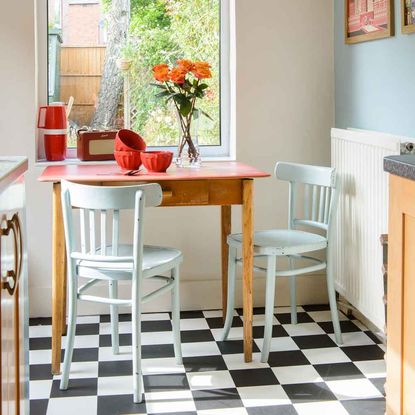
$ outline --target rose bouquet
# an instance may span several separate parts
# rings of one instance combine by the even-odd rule
[[[183,152],[187,149],[187,154],[189,166],[194,167],[200,166],[201,162],[197,140],[197,136],[192,138],[192,123],[197,123],[201,113],[210,118],[210,116],[196,107],[196,103],[197,99],[201,99],[205,96],[208,85],[202,81],[212,77],[211,68],[209,63],[196,61],[184,60],[178,60],[176,66],[170,66],[164,63],[157,65],[153,68],[153,76],[156,81],[153,85],[162,90],[156,96],[160,98],[164,98],[168,102],[172,102],[176,110],[181,132],[181,136],[179,142],[176,163],[179,166],[183,166]]]

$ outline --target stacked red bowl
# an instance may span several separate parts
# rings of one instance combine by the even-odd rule
[[[173,153],[169,151],[145,151],[141,153],[141,160],[145,168],[150,172],[165,172],[170,165],[172,161],[173,157]]]
[[[142,163],[141,158],[141,154],[146,148],[146,144],[141,136],[133,131],[126,129],[122,129],[118,131],[115,140],[115,149],[114,154],[117,164],[123,169],[130,170],[134,170],[139,168]]]

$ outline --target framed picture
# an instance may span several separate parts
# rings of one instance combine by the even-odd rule
[[[415,33],[415,0],[401,0],[401,28],[402,32],[407,34],[411,33]]]
[[[345,0],[345,43],[350,44],[389,37],[394,35],[393,16],[393,0]]]

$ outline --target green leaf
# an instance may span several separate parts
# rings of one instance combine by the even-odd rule
[[[151,83],[149,84],[158,88],[166,90],[167,89],[166,85],[162,84],[155,83]]]
[[[199,109],[196,111],[198,111],[206,117],[212,121],[214,121],[212,117],[204,111]]]
[[[180,114],[185,117],[188,116],[192,108],[191,102],[190,101],[186,99],[181,102],[179,108]]]
[[[204,84],[200,84],[199,87],[201,90],[207,89],[209,86],[208,85],[203,83]]]
[[[158,93],[154,96],[157,98],[161,98],[166,97],[171,95],[172,94],[168,91],[164,91],[159,93]]]

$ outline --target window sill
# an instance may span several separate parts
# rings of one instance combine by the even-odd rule
[[[92,165],[109,164],[113,164],[117,163],[113,160],[101,161],[82,161],[76,158],[71,158],[61,161],[55,161],[39,160],[35,162],[35,166],[41,168],[50,166],[69,165]],[[236,161],[236,158],[231,156],[222,156],[214,157],[202,157],[202,161],[208,162],[217,161]]]

